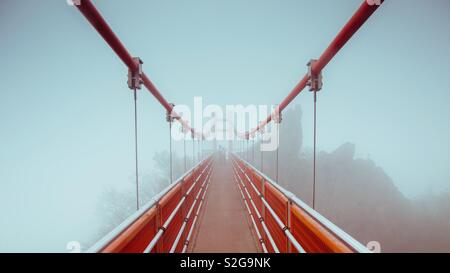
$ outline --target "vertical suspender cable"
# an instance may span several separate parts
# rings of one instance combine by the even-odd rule
[[[246,151],[245,152],[246,156],[244,157],[246,157],[246,161],[249,161],[248,146],[248,139],[245,140],[246,146]]]
[[[253,137],[252,142],[252,164],[255,165],[255,140]]]
[[[247,157],[246,142],[246,140],[243,140],[243,157],[246,161],[248,160]]]
[[[172,156],[172,122],[170,119],[169,124],[169,154],[170,174],[170,183],[174,182],[173,181],[173,173]]]
[[[260,149],[261,153],[261,172],[264,173],[264,171],[263,166],[264,168],[263,161],[264,157],[263,156],[263,151],[262,147],[263,135],[262,136],[263,132],[261,135]]]
[[[172,150],[172,122],[175,120],[172,112],[175,105],[176,104],[171,103],[171,110],[166,112],[166,120],[169,124],[169,170],[170,184],[174,183],[173,182],[173,169]]]
[[[184,153],[184,173],[188,172],[187,171],[187,165],[186,150],[186,134],[184,134],[183,137]]]
[[[276,123],[277,129],[277,141],[276,158],[276,182],[279,183],[279,152],[280,140],[279,142],[280,134],[280,123],[278,122]]]
[[[195,142],[194,135],[192,135],[192,167],[195,166]]]
[[[138,138],[137,133],[138,135],[137,122],[137,91],[135,87],[134,92],[134,123],[135,145],[135,172],[136,178],[135,176],[136,190],[136,207],[138,211],[140,207],[139,200],[139,190],[138,171]]]
[[[250,158],[251,153],[250,149],[251,143],[250,145],[250,140],[248,137],[247,142],[247,152],[248,162],[250,162],[250,160],[251,156]]]
[[[315,209],[315,202],[316,182],[316,133],[316,126],[317,118],[316,114],[317,110],[316,108],[317,100],[317,91],[313,91],[314,95],[314,115],[313,120],[314,118],[313,125],[313,129],[314,133],[313,140],[313,186],[312,205],[313,209]]]

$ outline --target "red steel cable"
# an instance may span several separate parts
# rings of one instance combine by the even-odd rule
[[[100,13],[91,1],[92,0],[81,0],[79,5],[75,5],[79,10],[109,45],[113,50],[129,69],[134,71],[138,69],[137,64],[133,60],[133,58],[124,45],[109,26]],[[167,102],[160,92],[147,76],[143,72],[142,79],[144,85],[148,90],[160,103],[168,112],[172,112],[173,106]],[[175,118],[182,124],[182,126],[188,129],[193,133],[195,133],[194,129],[189,126],[184,120],[179,117]],[[174,116],[178,116],[175,113]]]
[[[379,5],[375,4],[371,4],[367,1],[364,1],[359,8],[331,43],[314,65],[312,69],[314,73],[318,73],[324,69],[324,68],[332,59],[361,27],[385,0],[381,0]],[[280,103],[278,111],[282,112],[307,85],[308,77],[306,74],[284,100]],[[272,114],[264,120],[257,127],[250,132],[255,133],[272,121]]]

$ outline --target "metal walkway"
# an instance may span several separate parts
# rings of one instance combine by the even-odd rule
[[[211,253],[254,253],[258,252],[257,242],[251,231],[251,225],[247,217],[247,212],[239,191],[238,187],[234,180],[231,159],[226,160],[222,155],[217,161],[216,166],[212,174],[209,188],[205,202],[204,212],[201,216],[198,228],[190,252]]]

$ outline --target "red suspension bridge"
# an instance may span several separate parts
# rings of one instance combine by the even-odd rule
[[[92,247],[89,252],[142,252],[147,253],[222,252],[315,253],[331,252],[335,253],[370,252],[366,247],[314,210],[314,200],[312,208],[246,161],[238,154],[231,153],[229,157],[225,152],[216,151],[201,159],[199,163],[177,180],[173,182],[144,206],[139,207],[138,155],[137,138],[136,133],[136,189],[137,211]],[[270,122],[280,123],[283,110],[308,86],[314,94],[314,103],[316,103],[316,93],[322,89],[322,71],[333,58],[379,7],[384,1],[364,1],[358,9],[318,59],[309,61],[307,73],[269,117],[263,121],[255,128],[239,135],[247,142],[263,131]],[[136,103],[136,92],[143,85],[160,103],[167,110],[167,121],[171,124],[176,121],[181,123],[184,133],[190,133],[193,141],[200,145],[204,138],[203,132],[198,132],[173,111],[174,105],[166,100],[142,69],[143,62],[138,58],[131,55],[90,0],[82,0],[76,5],[78,9],[109,45],[128,68],[129,74],[128,85],[134,92],[134,98]],[[135,110],[135,128],[137,132],[137,115]]]

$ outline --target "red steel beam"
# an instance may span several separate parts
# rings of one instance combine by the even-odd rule
[[[318,73],[322,71],[325,67],[350,39],[361,27],[385,0],[380,0],[380,5],[373,4],[374,1],[365,0],[359,8],[323,53],[312,68],[313,72]],[[303,91],[307,85],[308,79],[308,75],[305,75],[301,80],[288,95],[278,106],[278,111],[281,112],[295,99],[297,95]],[[250,133],[255,133],[271,122],[273,113],[260,123],[258,127],[250,131]]]
[[[100,13],[91,1],[92,0],[81,0],[78,6],[76,5],[79,10],[109,45],[118,56],[130,70],[138,70],[137,64],[133,60],[133,58],[124,45],[109,26]],[[167,111],[171,113],[174,107],[164,98],[160,92],[147,76],[144,72],[142,77],[144,85],[148,90],[159,102]],[[175,118],[186,128],[196,135],[195,130],[188,125],[187,122],[179,117]],[[173,114],[177,117],[176,113]]]

